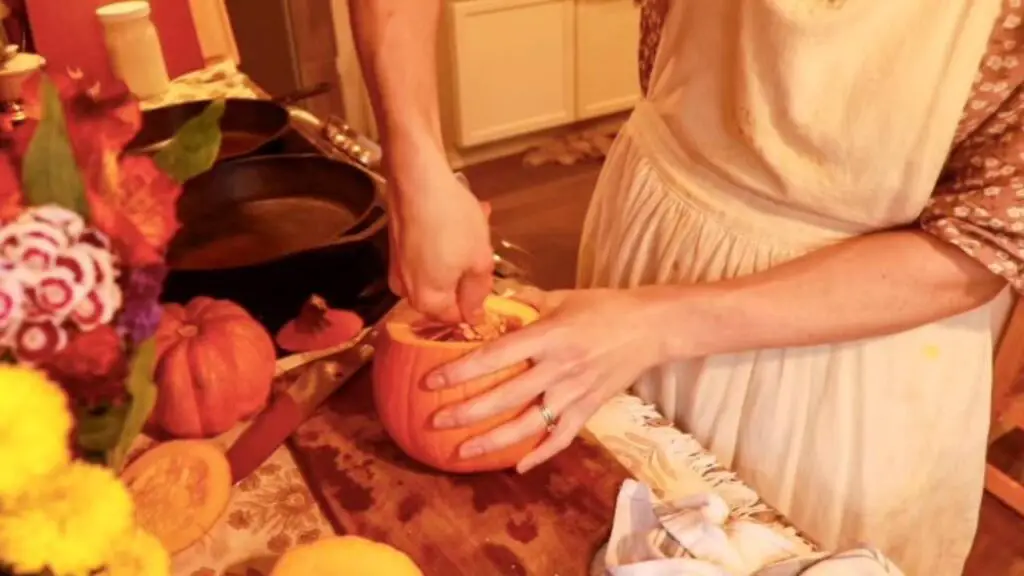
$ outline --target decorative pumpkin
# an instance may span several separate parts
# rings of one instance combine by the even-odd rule
[[[265,329],[241,307],[229,301],[197,296],[185,306],[174,304],[166,305],[156,336],[156,362],[155,379],[158,386],[158,397],[150,421],[169,435],[181,438],[211,437],[226,432],[236,424],[260,411],[266,405],[275,373],[275,349],[272,341]]]
[[[535,321],[540,315],[532,308],[517,301],[490,295],[485,301],[487,322],[480,326],[433,324],[418,314],[404,301],[398,305],[381,333],[373,366],[374,399],[381,422],[390,436],[407,455],[424,464],[448,472],[468,473],[511,468],[543,439],[544,432],[499,452],[463,460],[457,453],[461,444],[471,438],[487,432],[515,418],[537,404],[537,400],[518,409],[497,415],[470,427],[443,430],[433,427],[432,418],[439,409],[477,396],[525,371],[529,366],[525,361],[453,388],[429,390],[422,381],[429,372],[468,353],[485,341]]]
[[[322,297],[314,294],[303,306],[298,317],[285,324],[276,334],[276,343],[280,348],[289,352],[298,353],[329,349],[349,342],[363,330],[364,322],[358,314],[350,311],[330,308]]]
[[[282,555],[272,569],[270,576],[424,576],[416,564],[404,553],[388,545],[355,536],[340,536],[327,538],[292,548]]]
[[[232,479],[229,463],[220,449],[210,442],[198,440],[182,440],[160,444],[146,452],[126,468],[120,477],[134,498],[137,523],[157,538],[168,552],[172,554],[189,547],[204,536],[216,523],[227,507],[231,495]]]

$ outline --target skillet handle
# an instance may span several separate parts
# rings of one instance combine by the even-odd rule
[[[379,166],[382,155],[381,147],[371,140],[360,135],[341,119],[332,115],[323,125],[322,134],[330,145],[366,168],[374,170]]]

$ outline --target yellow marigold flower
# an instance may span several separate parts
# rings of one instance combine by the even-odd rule
[[[19,574],[36,571],[43,563],[55,574],[62,576],[85,574],[102,566],[114,549],[118,541],[133,525],[133,503],[127,489],[109,469],[81,462],[74,462],[45,477],[29,488],[0,514],[0,562],[13,566]]]
[[[111,557],[107,560],[104,576],[170,576],[170,557],[159,541],[151,534],[140,528],[135,528],[119,540]]]
[[[53,520],[38,512],[27,511],[17,515],[0,515],[0,564],[11,566],[16,574],[38,574],[43,572],[48,562],[51,543],[36,536],[54,530]]]
[[[69,435],[72,424],[72,417],[68,409],[66,396],[60,387],[47,379],[43,373],[28,368],[7,365],[0,367],[0,506],[34,483],[40,477],[67,463],[69,459]]]

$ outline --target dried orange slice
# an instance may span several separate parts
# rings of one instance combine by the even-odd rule
[[[122,479],[133,496],[136,507],[136,518],[139,525],[159,539],[167,551],[172,554],[189,547],[213,527],[226,508],[231,494],[231,475],[229,463],[221,450],[214,443],[198,440],[181,440],[161,444],[143,454],[122,473]]]

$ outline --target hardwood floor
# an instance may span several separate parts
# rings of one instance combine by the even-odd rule
[[[492,224],[499,235],[534,254],[529,266],[535,282],[546,288],[567,288],[573,285],[574,273],[579,235],[589,198],[596,182],[600,166],[593,162],[569,166],[550,165],[525,169],[519,157],[511,157],[467,168],[465,172],[474,191],[482,199],[490,201],[493,207]],[[965,574],[969,576],[1024,576],[1024,520],[993,497],[985,493],[982,506],[979,530]]]

